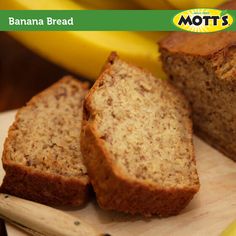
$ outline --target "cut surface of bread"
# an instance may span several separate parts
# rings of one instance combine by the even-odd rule
[[[6,174],[1,187],[1,191],[31,200],[52,205],[80,205],[86,201],[89,181],[86,168],[84,165],[80,147],[80,137],[84,97],[87,92],[87,85],[79,82],[69,76],[62,79],[44,91],[32,98],[27,105],[19,110],[16,116],[15,121],[9,130],[8,136],[5,142],[2,160]]]
[[[236,103],[236,32],[220,32],[209,34],[195,34],[189,33],[177,32],[172,34],[160,42],[160,51],[164,69],[168,75],[171,82],[183,92],[190,102],[193,112],[193,121],[195,132],[212,145],[224,153],[236,162],[236,159]],[[222,9],[236,9],[236,1],[231,1],[221,6]]]
[[[168,82],[155,78],[150,74],[119,59],[116,55],[112,54],[103,72],[90,91],[85,101],[85,111],[81,142],[81,148],[92,184],[101,207],[136,214],[150,215],[154,214],[165,216],[176,214],[187,205],[199,188],[199,182],[195,164],[194,153],[192,141],[192,127],[188,105],[186,101]]]

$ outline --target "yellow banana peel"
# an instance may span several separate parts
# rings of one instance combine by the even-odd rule
[[[220,236],[236,236],[236,221],[233,222],[222,232]]]
[[[216,7],[221,4],[227,1],[227,0],[183,0],[135,0],[135,1],[146,8],[151,9],[182,9],[199,8],[203,8],[201,7],[208,8],[212,8]]]
[[[106,59],[111,51],[115,51],[123,58],[149,70],[155,75],[163,78],[165,75],[162,69],[157,47],[157,41],[164,36],[164,33],[158,32],[149,33],[125,32],[91,31],[69,31],[53,32],[43,31],[21,32],[15,31],[17,32],[10,32],[10,34],[26,46],[44,57],[70,70],[71,71],[91,79],[95,79],[98,75]],[[39,9],[43,9],[47,10],[52,9],[59,9],[63,10],[74,9],[86,9],[81,5],[79,5],[77,1],[67,0],[40,0],[36,1],[28,0],[9,0],[0,2],[0,9],[23,9],[27,10]]]
[[[197,8],[212,8],[216,7],[225,2],[227,1],[225,0],[207,0],[209,1],[203,0],[167,0],[171,5],[178,9],[182,9]]]

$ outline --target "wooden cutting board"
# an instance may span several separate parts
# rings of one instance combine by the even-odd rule
[[[155,218],[148,219],[144,219],[138,216],[134,217],[127,215],[104,211],[99,208],[95,200],[87,205],[83,208],[61,209],[67,213],[75,216],[79,216],[89,223],[93,225],[102,232],[108,232],[115,236],[129,236],[131,235],[140,236],[212,236],[219,235],[222,230],[231,222],[236,218],[236,163],[235,163],[196,137],[194,137],[194,141],[196,154],[197,166],[200,178],[201,186],[199,193],[194,198],[185,210],[178,216],[162,219]],[[12,112],[0,113],[0,152],[2,152],[2,147],[9,125],[13,122],[15,111]],[[9,236],[21,236],[28,235],[8,224],[7,227]],[[0,176],[1,182],[4,175],[3,167],[0,167]]]

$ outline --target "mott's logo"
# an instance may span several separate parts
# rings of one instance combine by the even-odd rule
[[[233,22],[233,17],[230,15],[225,11],[214,9],[190,9],[192,10],[187,10],[182,12],[178,14],[174,17],[173,22],[176,26],[186,31],[203,33],[208,32],[214,32],[223,30],[231,26]]]

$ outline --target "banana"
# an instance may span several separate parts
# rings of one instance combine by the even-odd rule
[[[203,7],[208,8],[213,8],[227,1],[228,0],[207,0],[209,1],[203,0],[134,0],[142,6],[149,9],[180,9],[199,8]]]
[[[60,31],[56,32],[46,31],[19,32],[15,31],[9,33],[27,47],[46,58],[74,72],[90,79],[95,79],[98,75],[104,62],[111,51],[115,51],[123,58],[138,65],[148,69],[155,75],[164,78],[165,74],[162,70],[156,42],[163,37],[164,33],[148,33],[144,34],[132,32],[89,31]],[[84,6],[78,4],[78,2],[70,0],[40,0],[36,1],[28,0],[9,0],[5,1],[0,1],[0,9],[10,9],[14,10],[21,9],[29,10],[38,9],[43,9],[47,10],[52,9],[59,9],[63,10],[74,9],[85,9]]]
[[[222,232],[220,236],[235,236],[236,234],[236,221],[233,222]]]
[[[213,8],[227,1],[225,0],[207,0],[209,1],[203,0],[171,0],[167,0],[171,5],[178,9],[182,9],[197,8],[203,8],[201,7],[208,8]]]

